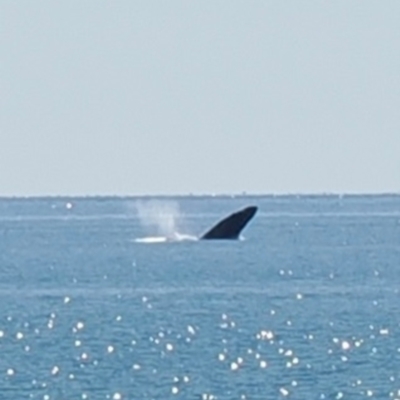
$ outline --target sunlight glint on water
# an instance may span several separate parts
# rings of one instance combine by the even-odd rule
[[[400,362],[399,323],[400,200],[398,196],[375,196],[275,197],[254,198],[187,198],[171,199],[179,208],[180,220],[190,228],[186,232],[201,232],[224,215],[250,203],[259,205],[260,212],[244,232],[246,240],[234,242],[171,241],[156,246],[134,240],[161,234],[156,226],[144,226],[130,208],[136,199],[0,199],[0,386],[5,398],[56,399],[63,398],[94,399],[227,399],[306,398],[325,399],[400,398],[399,366]]]

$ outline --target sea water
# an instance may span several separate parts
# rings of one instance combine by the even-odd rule
[[[53,198],[0,199],[0,399],[225,399],[400,399],[400,196],[350,196],[278,196],[126,198]],[[197,237],[221,218],[247,205],[257,205],[259,210],[238,241],[196,241]]]

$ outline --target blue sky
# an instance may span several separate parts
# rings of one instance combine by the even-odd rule
[[[103,195],[214,193],[363,193],[400,191],[400,2],[396,1],[232,1],[193,2],[187,1],[38,1],[0,2],[0,195]]]

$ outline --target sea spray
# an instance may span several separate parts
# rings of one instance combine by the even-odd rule
[[[176,237],[178,233],[179,220],[181,219],[180,214],[179,206],[177,202],[170,201],[152,200],[142,201],[138,200],[135,204],[136,211],[141,224],[148,232],[152,234],[156,233],[158,235],[163,236],[169,239],[172,239]]]

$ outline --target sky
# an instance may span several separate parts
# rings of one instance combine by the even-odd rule
[[[146,195],[254,193],[260,194],[315,193],[400,193],[400,2],[396,0],[274,1],[269,0],[191,1],[72,0],[56,1],[0,1],[0,196],[83,195]]]

